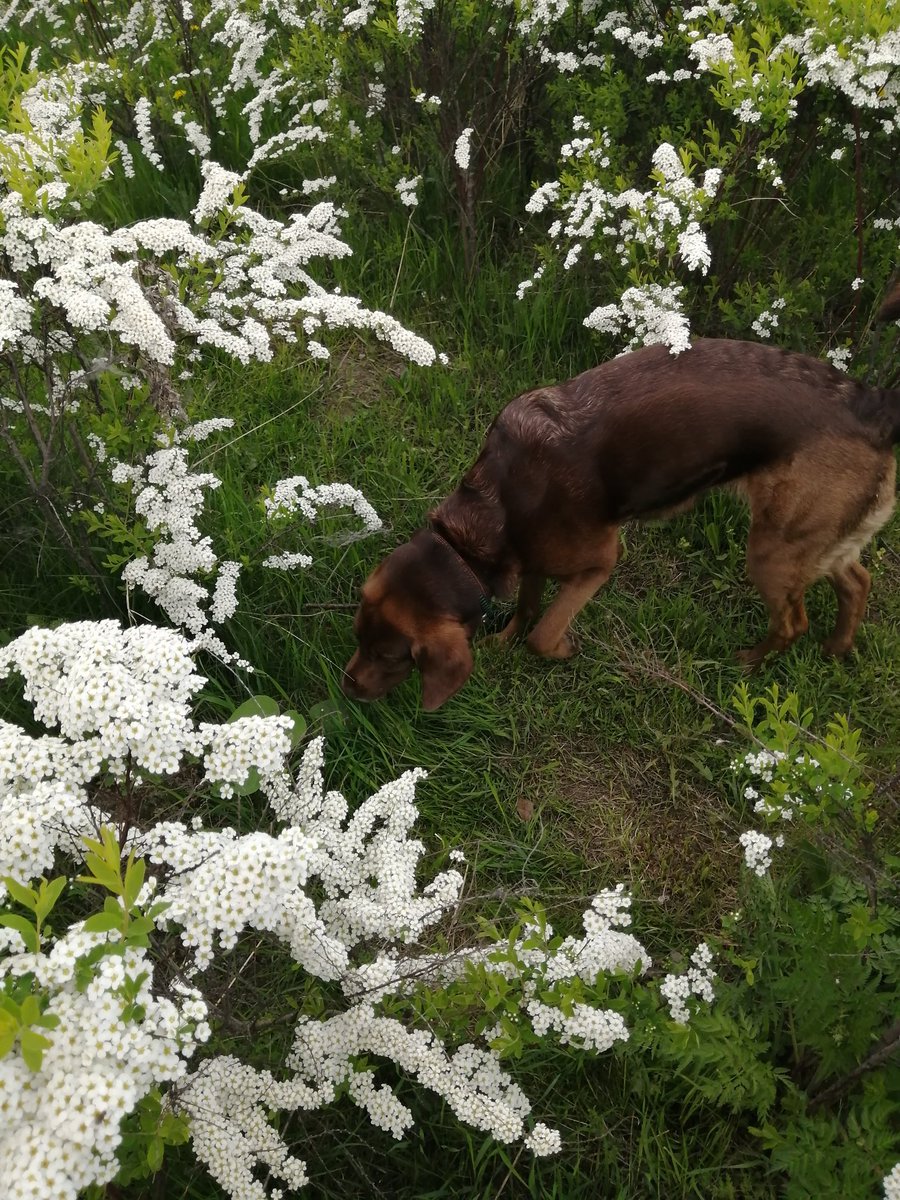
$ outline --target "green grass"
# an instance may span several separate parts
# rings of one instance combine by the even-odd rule
[[[746,516],[736,499],[716,494],[667,525],[626,529],[622,559],[612,580],[576,621],[583,652],[568,663],[547,663],[521,651],[478,647],[475,673],[463,691],[434,715],[422,712],[416,678],[376,705],[354,705],[339,693],[340,670],[353,650],[351,616],[360,583],[381,557],[416,527],[471,462],[495,411],[526,386],[567,376],[594,363],[601,353],[577,321],[587,307],[577,293],[541,293],[518,305],[513,290],[528,264],[487,265],[473,282],[451,273],[452,243],[410,233],[399,279],[380,264],[398,262],[405,229],[397,227],[395,243],[341,271],[370,304],[387,306],[396,288],[395,312],[453,356],[449,369],[407,367],[386,351],[350,337],[323,370],[285,350],[272,364],[242,367],[220,361],[195,385],[194,416],[232,415],[237,425],[198,452],[224,484],[210,496],[206,523],[221,558],[242,558],[241,608],[226,630],[227,642],[260,669],[250,683],[217,671],[209,701],[240,702],[248,689],[272,692],[310,717],[311,732],[327,733],[327,778],[355,803],[408,766],[425,765],[430,777],[420,785],[421,835],[439,858],[451,846],[464,846],[484,908],[508,916],[516,895],[539,895],[562,926],[572,922],[595,890],[624,881],[634,893],[634,931],[655,957],[690,951],[733,901],[739,872],[738,834],[748,821],[727,783],[728,764],[741,745],[728,720],[730,697],[742,677],[733,652],[761,636],[765,612],[742,573]],[[289,1126],[313,1176],[309,1196],[478,1197],[771,1200],[780,1190],[742,1120],[669,1087],[666,1070],[627,1054],[591,1059],[548,1047],[517,1068],[539,1117],[562,1128],[566,1150],[557,1160],[537,1161],[466,1131],[444,1108],[401,1083],[400,1093],[419,1118],[402,1144],[369,1128],[346,1099],[332,1113],[296,1117]],[[760,672],[754,686],[796,689],[822,725],[838,709],[862,727],[875,771],[890,771],[900,742],[900,706],[895,665],[900,657],[900,524],[894,520],[868,553],[876,581],[857,651],[846,663],[823,660],[811,635]],[[10,633],[33,617],[48,620],[99,615],[99,601],[75,585],[54,549],[33,543],[26,523],[5,544],[0,589]],[[347,542],[348,521],[325,519],[314,527],[265,528],[259,489],[293,473],[315,482],[347,481],[362,489],[386,521],[383,534]],[[300,981],[262,959],[250,995],[300,997]],[[274,548],[306,549],[316,560],[309,572],[281,576],[254,565]],[[176,1151],[165,1186],[168,1197],[215,1195]],[[835,611],[831,592],[820,584],[808,604],[816,638],[825,634]],[[280,1043],[275,1035],[254,1046],[261,1063]],[[220,804],[216,820],[248,820]]]

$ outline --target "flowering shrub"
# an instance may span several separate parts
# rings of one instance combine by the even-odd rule
[[[413,1116],[360,1056],[390,1061],[446,1100],[459,1118],[505,1142],[523,1139],[535,1155],[559,1149],[559,1133],[530,1120],[531,1101],[501,1066],[500,1055],[526,1034],[600,1052],[630,1037],[624,1013],[603,999],[651,967],[648,954],[626,929],[629,901],[621,888],[597,896],[584,916],[584,936],[559,938],[538,911],[500,944],[423,954],[421,942],[461,896],[464,878],[455,864],[418,884],[424,845],[411,837],[417,769],[384,786],[351,814],[344,796],[324,788],[322,738],[311,740],[293,773],[287,759],[301,729],[294,715],[273,713],[263,698],[225,723],[197,722],[191,709],[204,683],[182,634],[149,626],[128,630],[111,621],[30,630],[0,651],[0,679],[17,672],[38,721],[60,732],[33,736],[9,722],[0,723],[0,876],[9,911],[0,917],[0,1066],[11,1113],[0,1141],[0,1172],[10,1196],[74,1196],[90,1182],[103,1183],[118,1174],[124,1119],[148,1102],[156,1116],[147,1171],[158,1167],[165,1143],[181,1136],[180,1116],[197,1156],[232,1197],[266,1196],[253,1171],[259,1163],[292,1188],[306,1182],[305,1166],[278,1133],[267,1113],[328,1106],[343,1089],[374,1123],[400,1138]],[[267,936],[312,978],[336,984],[344,1001],[320,1017],[299,1014],[292,1051],[271,1073],[214,1050],[191,1070],[187,1062],[214,1033],[215,1019],[204,997],[204,971],[230,953],[248,929]],[[504,987],[505,1003],[472,1039],[448,1045],[425,1022],[433,989],[447,989],[452,1003],[487,1014],[495,986]],[[212,790],[222,796],[259,790],[271,808],[273,831],[205,827],[203,797]],[[660,990],[680,1023],[689,1018],[685,1000],[692,991],[711,1001],[709,952],[702,946],[684,984],[670,975]],[[166,780],[177,781],[186,812],[166,816],[159,810]],[[25,1136],[35,1149],[27,1172],[15,1170],[16,1147]],[[108,893],[101,912],[72,918],[90,904],[90,889]],[[64,870],[48,885],[44,872]]]
[[[806,735],[813,713],[800,710],[796,692],[782,698],[775,684],[761,701],[751,698],[745,685],[737,691],[735,704],[744,723],[764,745],[762,749],[749,752],[732,764],[733,771],[750,774],[751,782],[743,787],[743,797],[768,824],[781,827],[774,839],[759,831],[747,831],[741,838],[747,864],[757,875],[764,875],[771,865],[772,846],[784,846],[784,830],[796,824],[827,829],[834,824],[843,825],[851,836],[871,836],[878,822],[878,811],[870,804],[874,786],[863,776],[859,746],[860,730],[851,728],[845,716],[837,715],[828,725],[825,737],[811,745]]]
[[[41,4],[9,6],[5,26],[47,43],[70,85],[104,96],[130,138],[116,138],[123,170],[132,170],[135,153],[158,169],[187,162],[216,173],[227,192],[230,175],[216,166],[222,139],[237,135],[245,184],[260,167],[283,166],[284,196],[302,203],[322,191],[378,190],[384,202],[416,210],[429,177],[441,183],[432,202],[456,214],[467,268],[477,269],[481,207],[507,208],[510,174],[522,135],[560,149],[558,177],[542,183],[525,205],[531,163],[513,184],[516,213],[555,210],[541,258],[570,272],[580,262],[594,277],[597,303],[586,317],[590,328],[684,348],[688,318],[710,321],[710,297],[724,319],[740,318],[745,333],[769,306],[742,315],[734,306],[737,285],[747,279],[777,301],[772,272],[727,233],[750,205],[771,216],[773,269],[791,274],[808,310],[816,300],[802,285],[803,230],[780,219],[789,216],[793,190],[817,185],[839,223],[854,225],[854,262],[818,258],[820,296],[866,278],[874,300],[896,249],[892,214],[883,208],[889,193],[889,141],[900,121],[896,24],[890,3],[792,4],[711,3],[676,6],[663,18],[651,5],[628,13],[587,3],[513,4],[508,1],[460,9],[418,3],[310,5],[301,0],[270,10],[236,0],[215,0],[198,19],[181,9],[157,13],[141,4],[111,15],[101,31],[72,0],[42,0]],[[851,179],[842,163],[849,149],[856,161]],[[552,97],[552,117],[539,99],[543,88]],[[815,164],[806,160],[810,141],[818,146]],[[312,337],[309,352],[323,354],[322,342]],[[553,159],[544,152],[544,180]]]
[[[60,511],[105,498],[89,449],[91,416],[102,410],[111,384],[148,404],[165,421],[184,414],[177,381],[188,379],[205,351],[219,350],[242,362],[271,360],[275,342],[302,343],[313,358],[329,357],[322,337],[335,328],[369,329],[403,355],[425,365],[435,360],[434,348],[382,311],[366,309],[358,299],[316,282],[310,270],[351,253],[339,234],[340,209],[323,200],[285,220],[266,217],[248,206],[242,176],[207,158],[201,163],[202,187],[189,221],[158,217],[112,230],[83,214],[98,206],[115,160],[111,128],[101,108],[90,108],[87,90],[104,71],[87,63],[44,72],[25,70],[25,45],[0,58],[10,128],[0,135],[0,176],[6,192],[0,201],[0,288],[4,297],[0,354],[14,393],[0,398],[0,435],[49,523],[83,568],[95,574],[76,523],[65,522]],[[150,590],[159,597],[165,584],[156,564]],[[79,468],[72,483],[72,457],[62,451],[72,445]],[[195,569],[204,565],[204,547],[196,546]],[[192,606],[196,601],[184,595],[170,604]]]
[[[680,1037],[660,1041],[658,1028],[640,1029],[628,1052],[644,1087],[652,1085],[637,1060],[651,1046],[660,1069],[676,1068],[679,1081],[665,1090],[683,1095],[693,1113],[704,1101],[733,1114],[779,1175],[778,1192],[790,1198],[891,1195],[891,1167],[897,1156],[895,1056],[900,1039],[897,1017],[900,982],[896,952],[900,930],[895,854],[872,817],[873,786],[862,770],[858,734],[840,717],[830,724],[825,738],[817,738],[795,692],[782,695],[775,687],[760,699],[740,688],[735,704],[755,747],[733,764],[745,802],[784,830],[783,845],[772,858],[774,840],[755,831],[741,838],[748,861],[735,909],[723,919],[720,931],[699,947],[686,974],[664,982],[660,991],[676,1009],[692,978],[704,992],[712,950],[716,969],[714,1006],[698,1009]],[[783,816],[785,794],[792,796],[789,817]]]

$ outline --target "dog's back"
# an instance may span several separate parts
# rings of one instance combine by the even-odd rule
[[[689,351],[674,357],[661,345],[618,357],[565,383],[523,394],[506,406],[491,429],[484,452],[491,458],[498,450],[511,461],[505,473],[518,492],[544,474],[546,465],[564,474],[571,489],[608,520],[621,521],[664,511],[707,488],[735,480],[789,459],[817,440],[831,438],[884,448],[900,438],[900,393],[869,389],[825,363],[802,355],[755,343],[698,338]]]

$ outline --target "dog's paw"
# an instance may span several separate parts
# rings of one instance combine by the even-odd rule
[[[574,656],[579,653],[581,649],[580,639],[570,631],[562,636],[553,656],[562,659],[566,659]]]
[[[843,638],[829,637],[824,640],[821,645],[821,651],[823,656],[831,658],[843,658],[850,654],[853,648],[853,642]]]
[[[767,656],[768,651],[765,647],[759,645],[742,649],[737,651],[735,656],[737,660],[742,666],[746,674],[752,674],[758,670]]]
[[[566,631],[559,640],[555,646],[549,648],[528,638],[527,646],[530,651],[538,656],[560,660],[570,659],[580,651],[580,643],[578,639],[571,631]]]

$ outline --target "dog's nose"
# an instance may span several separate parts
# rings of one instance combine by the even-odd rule
[[[344,694],[349,697],[354,699],[358,699],[358,686],[354,677],[344,669],[341,680],[341,687]]]

